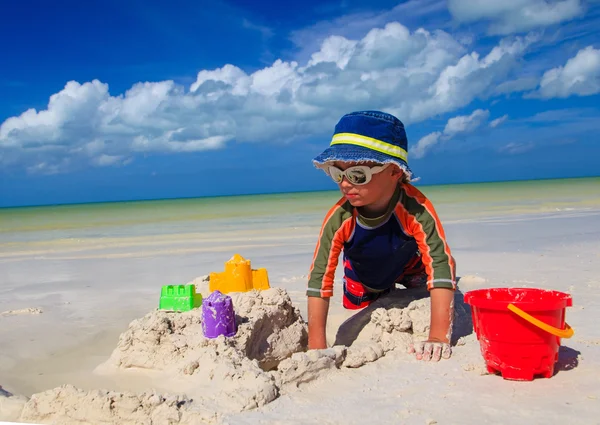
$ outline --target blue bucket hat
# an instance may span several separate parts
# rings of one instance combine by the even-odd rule
[[[407,138],[403,123],[393,115],[378,111],[358,111],[344,115],[337,124],[329,148],[313,159],[313,163],[319,168],[323,168],[326,163],[335,161],[352,162],[366,162],[370,161],[383,164],[392,163],[400,167],[405,173],[409,181],[414,179],[411,169],[408,165]]]

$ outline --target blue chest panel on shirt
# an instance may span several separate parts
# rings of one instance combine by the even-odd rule
[[[370,289],[381,290],[391,287],[402,273],[406,265],[418,251],[418,247],[414,238],[405,234],[395,215],[393,213],[386,222],[375,228],[366,228],[357,221],[352,238],[344,246],[344,258],[350,262],[352,270],[345,268],[345,275],[362,283]]]

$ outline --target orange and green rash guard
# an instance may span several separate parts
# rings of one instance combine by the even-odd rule
[[[427,282],[428,289],[439,288],[456,289],[455,264],[440,221],[431,203],[418,189],[406,182],[398,185],[385,214],[377,218],[368,218],[361,216],[355,208],[343,197],[328,212],[323,222],[309,273],[307,296],[327,298],[333,296],[333,283],[340,253],[344,250],[344,259],[350,262],[353,272],[366,289],[373,291],[381,291],[391,287],[402,273],[407,264],[419,252],[428,277]]]

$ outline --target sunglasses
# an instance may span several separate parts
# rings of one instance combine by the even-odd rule
[[[386,164],[382,166],[367,167],[369,166],[354,166],[350,167],[345,170],[342,170],[334,166],[328,166],[326,170],[335,183],[340,184],[345,176],[348,182],[354,185],[364,185],[370,182],[373,175],[381,172],[391,164]]]

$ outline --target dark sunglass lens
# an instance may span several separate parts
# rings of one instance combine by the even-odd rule
[[[349,171],[348,180],[353,184],[362,184],[366,182],[366,174],[362,171],[358,170],[354,170],[350,172]]]

